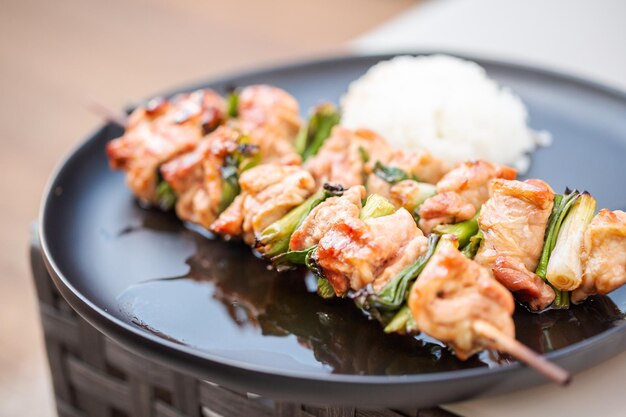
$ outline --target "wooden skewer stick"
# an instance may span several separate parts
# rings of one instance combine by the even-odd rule
[[[561,385],[567,385],[571,380],[571,376],[567,371],[544,358],[515,339],[508,336],[492,325],[487,322],[479,320],[473,323],[474,330],[480,335],[492,341],[494,349],[510,354],[516,358],[537,370],[537,371],[553,381]]]
[[[111,108],[99,101],[93,98],[89,98],[86,103],[86,107],[93,113],[101,117],[105,120],[109,122],[114,123],[122,127],[127,127],[128,117],[125,113]]]

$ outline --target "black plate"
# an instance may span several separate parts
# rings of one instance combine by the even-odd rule
[[[325,302],[309,291],[307,277],[299,271],[278,275],[239,244],[211,240],[183,226],[174,216],[140,208],[124,184],[123,175],[109,170],[104,151],[106,142],[122,133],[120,129],[108,124],[84,142],[63,164],[50,183],[42,211],[42,245],[51,275],[65,298],[85,318],[109,336],[127,346],[221,384],[278,399],[304,402],[369,406],[433,405],[496,392],[505,392],[542,383],[544,379],[531,370],[501,355],[484,353],[462,363],[433,340],[384,335],[378,325],[365,319],[346,301]],[[626,95],[583,80],[513,64],[475,59],[490,75],[519,94],[529,108],[532,127],[552,132],[554,144],[535,153],[529,176],[543,178],[559,191],[567,186],[590,190],[597,198],[600,207],[626,208],[626,168]],[[581,307],[533,315],[518,307],[515,318],[519,339],[575,373],[624,350],[626,346],[626,290],[622,289],[607,297],[595,297]],[[304,111],[321,100],[337,100],[349,83],[386,56],[336,58],[268,70],[200,85],[224,91],[227,86],[266,82],[283,87],[297,97]]]

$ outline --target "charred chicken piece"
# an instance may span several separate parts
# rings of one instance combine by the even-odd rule
[[[626,283],[626,213],[620,210],[612,211],[603,208],[594,218],[585,231],[581,258],[583,265],[583,277],[581,285],[573,291],[571,298],[574,303],[580,303],[589,296],[595,294],[606,294],[620,287]]]
[[[182,155],[161,166],[161,174],[177,195],[176,212],[179,218],[199,225],[208,229],[223,209],[223,200],[225,196],[225,188],[223,170],[226,166],[226,160],[243,146],[240,142],[242,137],[240,133],[228,127],[222,126],[208,136],[192,151]]]
[[[528,304],[532,310],[542,310],[551,304],[555,296],[553,289],[534,273],[543,249],[546,228],[553,207],[554,193],[547,183],[539,180],[518,181],[514,180],[495,179],[491,182],[490,189],[491,197],[483,206],[478,219],[478,225],[483,234],[483,242],[475,257],[476,262],[492,270],[496,279],[516,295],[522,301]]]
[[[251,138],[251,143],[258,146],[264,162],[275,162],[283,164],[301,164],[301,159],[294,149],[294,141],[300,127],[299,105],[293,96],[279,88],[267,85],[252,85],[242,89],[238,96],[236,118],[230,122],[244,134]]]
[[[343,222],[335,224],[320,240],[315,254],[315,261],[332,286],[337,295],[345,295],[349,289],[358,290],[371,283],[375,286],[383,286],[401,270],[415,261],[427,249],[427,240],[417,227],[410,213],[402,208],[391,214],[366,219],[347,217]]]
[[[348,188],[357,185],[363,185],[366,174],[366,165],[368,161],[379,160],[383,161],[388,159],[392,152],[391,148],[384,139],[373,132],[365,129],[350,130],[339,126],[334,127],[330,136],[315,156],[307,160],[304,166],[313,176],[320,186],[325,183],[341,184],[344,188]]]
[[[212,90],[199,90],[192,93],[178,95],[171,99],[156,98],[139,107],[129,116],[124,135],[108,143],[106,150],[111,168],[125,170],[127,182],[132,191],[142,202],[158,206],[156,190],[160,165],[185,152],[192,150],[202,138],[206,132],[215,129],[225,118],[225,104],[222,98]]]
[[[434,227],[440,224],[455,223],[472,218],[489,197],[488,184],[494,178],[512,179],[516,178],[516,171],[512,168],[480,160],[462,163],[446,174],[437,184],[437,194],[425,201],[420,208],[420,227],[425,233],[429,233]]]
[[[242,235],[247,244],[253,245],[256,239],[256,235],[261,232],[269,225],[282,217],[293,208],[305,201],[315,190],[316,186],[313,177],[301,167],[275,164],[262,164],[243,172],[239,178],[241,193],[210,227],[211,231],[218,234],[235,236]]]
[[[289,244],[289,249],[293,251],[300,251],[311,247],[317,244],[324,235],[336,224],[342,223],[349,218],[358,218],[362,207],[362,200],[366,195],[366,189],[362,186],[355,186],[343,192],[343,196],[332,197],[328,198],[313,209],[291,236]]]
[[[459,359],[465,360],[475,353],[489,347],[489,341],[477,334],[473,326],[475,321],[484,321],[495,327],[508,337],[514,338],[515,331],[512,315],[514,311],[514,301],[510,292],[493,278],[487,269],[468,259],[459,252],[456,246],[457,242],[449,235],[444,235],[440,241],[437,249],[413,286],[409,298],[409,307],[420,330],[451,346]]]

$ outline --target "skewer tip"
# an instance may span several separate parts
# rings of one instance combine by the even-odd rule
[[[103,103],[99,100],[92,97],[87,97],[84,101],[84,105],[89,111],[107,121],[118,125],[121,127],[126,127],[128,118],[125,113],[112,108]]]

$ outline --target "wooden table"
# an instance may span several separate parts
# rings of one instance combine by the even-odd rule
[[[0,415],[53,415],[52,402],[34,298],[28,272],[26,253],[29,225],[37,215],[43,187],[53,168],[64,155],[99,124],[100,120],[85,110],[85,102],[90,96],[118,108],[166,88],[246,68],[339,51],[345,42],[416,3],[411,0],[322,0],[299,2],[287,0],[264,1],[136,0],[60,0],[56,1],[4,0],[0,4],[0,86],[2,105],[0,114],[1,168],[0,231],[0,343]]]

